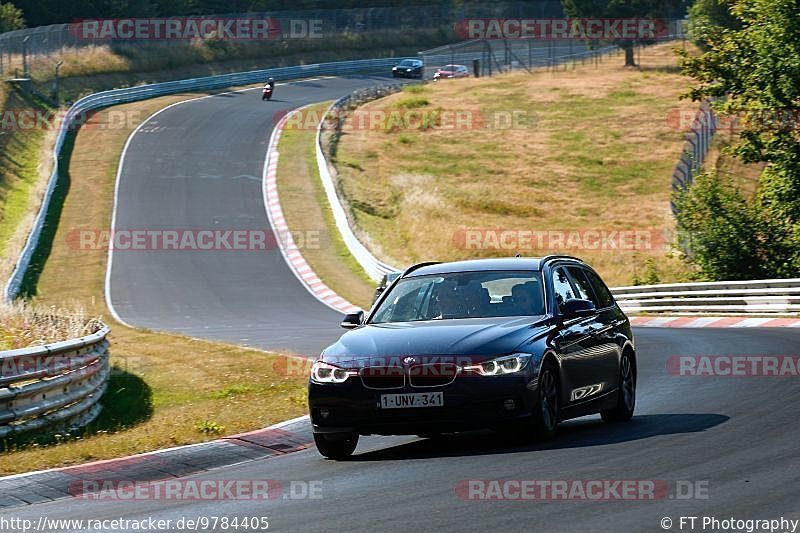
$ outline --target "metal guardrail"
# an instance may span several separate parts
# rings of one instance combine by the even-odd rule
[[[638,313],[643,312],[685,314],[695,313],[712,314],[737,314],[746,313],[769,314],[795,314],[800,312],[800,278],[746,281],[706,282],[620,287],[611,289],[620,307],[627,313]]]
[[[99,401],[106,389],[110,371],[107,335],[110,329],[104,324],[98,331],[85,337],[43,346],[0,352],[0,438],[35,430],[82,427],[95,419],[101,408]]]
[[[63,147],[68,131],[85,118],[88,112],[113,105],[184,92],[211,90],[247,85],[264,82],[268,76],[278,80],[284,80],[304,78],[323,75],[342,75],[388,70],[402,58],[375,59],[324,63],[261,70],[175,81],[100,92],[84,97],[73,104],[65,115],[59,129],[54,148],[54,168],[32,229],[13,272],[4,289],[4,296],[7,302],[17,297],[21,289],[24,277],[40,238],[49,206],[59,175],[59,155]]]
[[[315,146],[317,163],[320,176],[326,196],[334,217],[335,224],[348,250],[373,281],[380,281],[385,274],[389,272],[397,271],[398,269],[383,262],[373,255],[369,250],[356,236],[351,226],[349,218],[337,190],[336,181],[331,173],[329,165],[322,147],[322,133],[327,121],[323,120],[318,126]],[[341,98],[332,104],[325,116],[334,116],[336,129],[341,126],[342,120],[346,119],[347,110],[354,108],[367,102],[400,91],[402,85],[389,85],[360,90]]]

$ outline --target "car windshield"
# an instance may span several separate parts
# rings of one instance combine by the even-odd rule
[[[440,70],[447,71],[455,71],[457,67],[454,65],[447,65],[441,68],[443,69]]]
[[[370,323],[380,324],[385,323],[453,319],[522,316],[533,316],[545,314],[540,272],[536,271],[475,271],[411,277],[399,280],[376,310]]]
[[[404,60],[399,63],[399,66],[412,67],[416,65],[416,62],[413,60]]]

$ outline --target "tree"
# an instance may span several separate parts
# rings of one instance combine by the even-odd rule
[[[25,27],[25,23],[22,10],[10,3],[0,3],[0,33],[21,29]]]
[[[715,40],[723,29],[741,29],[741,23],[737,17],[731,13],[732,0],[697,0],[689,10],[690,36],[695,43],[704,50],[708,50],[710,41]]]
[[[714,280],[740,280],[788,277],[795,276],[798,252],[791,228],[774,218],[757,197],[746,197],[730,176],[723,176],[712,170],[698,176],[692,186],[676,195],[678,233],[680,241],[688,245],[688,259],[697,265],[704,278]]]
[[[782,255],[771,259],[769,274],[775,276],[800,275],[800,110],[800,23],[796,0],[733,0],[730,13],[739,20],[740,29],[720,29],[708,43],[709,50],[696,58],[681,50],[684,72],[696,80],[696,84],[686,95],[697,101],[712,99],[716,113],[738,116],[741,127],[735,143],[727,152],[746,163],[767,163],[760,177],[757,191],[750,209],[756,213],[759,224],[768,224],[768,246]],[[724,218],[734,221],[741,209],[727,210]],[[762,258],[750,255],[749,262],[762,262]]]
[[[669,17],[682,16],[686,6],[685,0],[561,0],[565,12],[569,17],[578,18],[627,19],[640,18],[665,19]],[[648,44],[653,41],[619,40],[614,43],[625,50],[625,66],[636,66],[634,54],[634,49],[637,44]]]

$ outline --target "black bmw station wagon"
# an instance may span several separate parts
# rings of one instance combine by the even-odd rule
[[[514,429],[544,439],[554,436],[559,421],[599,412],[607,422],[629,421],[635,411],[636,357],[630,323],[597,273],[581,260],[566,256],[549,256],[542,258],[506,258],[418,264],[406,270],[384,290],[369,313],[360,312],[346,316],[341,326],[351,330],[324,351],[313,365],[308,388],[310,413],[316,445],[322,456],[341,459],[353,454],[360,435],[416,434],[423,436],[481,428]]]

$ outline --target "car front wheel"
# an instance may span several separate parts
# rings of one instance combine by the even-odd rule
[[[534,411],[533,420],[533,437],[542,440],[548,440],[554,437],[557,431],[559,407],[558,403],[559,395],[559,389],[558,368],[552,361],[547,360],[544,364],[539,376],[538,391],[538,404]]]
[[[622,357],[620,363],[620,380],[617,403],[616,407],[601,412],[601,416],[604,421],[608,423],[629,421],[633,415],[635,407],[636,381],[636,373],[634,361],[630,354],[626,353]]]
[[[360,436],[356,433],[315,434],[314,437],[315,444],[320,454],[327,458],[337,460],[345,459],[352,455],[357,445]]]

